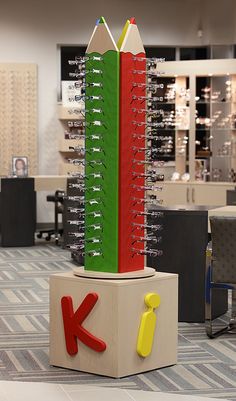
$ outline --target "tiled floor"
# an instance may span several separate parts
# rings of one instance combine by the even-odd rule
[[[70,270],[73,266],[67,252],[49,244],[26,248],[2,248],[0,254],[0,378],[9,381],[0,381],[0,401],[132,401],[198,401],[224,399],[236,400],[236,343],[235,336],[223,336],[213,341],[206,338],[204,325],[183,323],[179,324],[179,353],[177,365],[120,379],[114,379],[50,366],[48,356],[48,278],[51,274]]]
[[[18,382],[0,381],[0,401],[212,401],[217,399],[211,398],[171,394],[159,392],[152,392],[132,390],[123,390],[121,389],[96,387],[83,385],[54,384],[42,383]]]

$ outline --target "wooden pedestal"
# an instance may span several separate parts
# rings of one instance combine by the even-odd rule
[[[75,277],[72,272],[51,275],[50,282],[50,364],[56,366],[113,377],[122,377],[175,364],[177,360],[177,326],[178,304],[178,278],[177,274],[161,273],[157,272],[154,276],[146,278],[116,280]],[[106,343],[106,349],[101,352],[96,352],[77,338],[78,352],[71,356],[67,351],[64,332],[61,304],[62,297],[72,297],[74,313],[85,298],[88,293],[97,293],[98,299],[91,311],[83,321],[82,327]],[[157,293],[160,297],[160,306],[154,310],[156,317],[156,324],[151,353],[146,357],[140,356],[137,352],[137,342],[142,315],[149,309],[143,300],[148,293]]]

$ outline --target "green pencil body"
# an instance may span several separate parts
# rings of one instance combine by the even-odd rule
[[[87,59],[86,64],[86,100],[85,104],[86,114],[86,133],[85,178],[85,270],[112,272],[114,273],[118,272],[118,185],[119,163],[119,53],[114,50],[108,50],[104,54],[94,53],[86,54]]]

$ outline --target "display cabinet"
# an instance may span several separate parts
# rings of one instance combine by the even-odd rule
[[[224,59],[222,60],[195,60],[167,62],[163,64],[163,71],[165,74],[165,79],[174,79],[175,94],[173,98],[175,106],[174,118],[175,124],[175,170],[181,178],[184,172],[189,173],[190,180],[214,181],[224,181],[236,182],[236,126],[235,122],[236,118],[236,59]]]
[[[83,128],[82,123],[84,119],[84,116],[80,109],[73,107],[66,107],[61,104],[58,104],[58,117],[62,126],[62,134],[59,139],[59,152],[60,156],[59,165],[59,174],[64,175],[75,172],[82,172],[83,169],[82,165],[73,164],[73,160],[80,158],[83,160],[84,156],[84,149]],[[75,153],[75,148],[77,150]]]
[[[197,111],[196,122],[196,156],[197,160],[203,156],[203,161],[202,168],[208,170],[212,181],[228,181],[235,182],[235,159],[236,155],[235,150],[235,96],[236,88],[235,84],[236,76],[231,74],[202,77],[197,77],[196,82],[197,93],[196,104]],[[200,162],[197,166],[201,167]]]
[[[188,104],[189,100],[189,90],[188,85],[189,81],[187,77],[180,77],[161,76],[151,78],[151,93],[153,113],[156,109],[159,112],[157,120],[157,132],[153,141],[153,145],[158,149],[158,153],[153,152],[152,157],[153,160],[160,160],[165,162],[166,167],[171,165],[174,161],[176,170],[181,176],[185,173],[188,160],[188,149],[187,145],[188,141],[189,119],[189,108]]]
[[[212,182],[194,181],[184,182],[180,181],[176,182],[172,181],[165,181],[163,184],[163,188],[162,192],[161,197],[163,201],[162,205],[165,206],[179,205],[180,207],[184,207],[184,205],[199,205],[218,206],[222,206],[227,204],[227,190],[235,190],[235,183],[227,182]],[[155,196],[155,192],[150,191],[149,195]]]

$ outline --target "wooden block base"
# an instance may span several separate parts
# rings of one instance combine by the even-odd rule
[[[50,282],[50,364],[66,368],[113,377],[122,377],[172,365],[177,362],[177,323],[178,301],[178,276],[174,274],[156,272],[152,277],[121,280],[117,280],[76,277],[73,272],[51,275]],[[106,349],[101,352],[96,352],[77,338],[76,343],[78,347],[78,352],[71,355],[67,352],[61,306],[61,298],[66,297],[71,297],[73,304],[73,310],[76,311],[88,294],[96,294],[98,298],[90,312],[81,324],[83,328],[97,338],[101,339],[106,345]],[[150,309],[144,301],[145,295],[152,293],[160,295],[160,306],[154,310],[156,317],[156,324],[151,353],[146,357],[140,356],[137,352],[137,343],[140,325],[143,313]],[[72,343],[76,337],[72,336]]]

